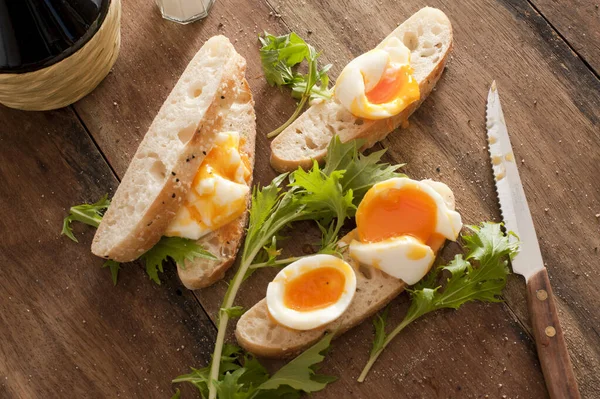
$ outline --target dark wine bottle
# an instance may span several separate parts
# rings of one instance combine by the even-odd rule
[[[84,45],[96,32],[101,25],[108,9],[109,0],[0,0],[0,72],[9,72],[16,73],[33,71],[56,63],[72,54]]]
[[[121,0],[0,0],[0,103],[10,107],[26,110],[48,110],[64,107],[80,99],[94,89],[109,72],[117,58],[120,46],[120,30]]]

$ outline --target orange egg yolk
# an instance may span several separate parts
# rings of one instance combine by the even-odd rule
[[[399,236],[408,235],[412,236],[424,243],[428,242],[432,237],[437,224],[437,206],[434,200],[417,186],[406,186],[399,189],[391,188],[380,191],[370,190],[365,196],[358,208],[356,215],[356,220],[359,237],[362,242],[376,242]]]
[[[231,151],[238,151],[234,137],[230,136],[225,142],[214,146],[204,159],[198,171],[193,180],[192,187],[196,187],[202,180],[209,178],[216,174],[230,181],[236,181],[236,174],[239,164],[228,162],[231,157]],[[246,203],[246,199],[244,198],[234,202],[229,203],[225,206],[235,209],[228,217],[223,217],[227,212],[220,206],[213,201],[205,203],[205,206],[209,206],[213,209],[207,209],[211,215],[222,215],[212,222],[216,223],[213,228],[219,227],[229,223],[237,218],[245,211]],[[184,205],[189,212],[191,217],[198,223],[202,223],[202,217],[200,213],[193,203],[187,203]],[[240,152],[241,160],[244,166],[244,180],[247,182],[250,176],[250,163],[247,154]],[[206,193],[202,195],[198,194],[199,199],[209,200],[215,193]],[[244,144],[240,139],[240,147]]]
[[[420,99],[419,85],[412,75],[413,71],[409,65],[404,65],[397,67],[388,65],[384,71],[383,75],[377,84],[369,91],[365,93],[369,102],[373,104],[381,104],[388,103],[398,98],[402,98],[407,104]]]
[[[321,267],[309,271],[300,275],[287,283],[284,292],[284,304],[289,308],[302,312],[306,312],[327,307],[337,302],[343,293],[345,285],[345,276],[339,269],[331,267]]]

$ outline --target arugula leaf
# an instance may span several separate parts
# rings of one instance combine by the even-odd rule
[[[329,347],[333,334],[328,334],[318,342],[277,371],[270,379],[259,386],[258,389],[267,390],[276,389],[283,385],[287,385],[299,390],[309,393],[321,390],[330,382],[335,381],[334,377],[320,376],[315,380],[315,375],[314,366],[324,360],[324,353]]]
[[[274,137],[282,131],[296,119],[308,101],[318,99],[330,99],[333,91],[328,88],[329,80],[327,73],[331,67],[330,63],[319,70],[317,62],[319,55],[314,48],[293,32],[282,36],[275,36],[265,32],[259,39],[262,46],[259,50],[263,69],[267,81],[270,85],[280,87],[285,86],[292,87],[292,96],[300,101],[295,111],[289,119],[280,127],[266,136],[270,138]],[[301,74],[291,69],[305,60],[308,64],[308,74]]]
[[[245,370],[244,374],[239,378],[239,382],[249,387],[257,387],[261,384],[265,382],[269,379],[269,374],[265,367],[251,354],[244,354],[244,362],[243,366]]]
[[[240,399],[249,397],[245,393],[241,391],[243,387],[243,384],[238,383],[240,376],[245,372],[245,368],[240,368],[232,373],[230,372],[226,373],[222,380],[216,381],[214,382],[216,386],[217,394],[219,399]]]
[[[107,268],[107,266],[110,270],[113,283],[116,286],[121,263],[117,262],[109,259],[107,260],[106,260],[102,266],[102,268]]]
[[[185,268],[185,260],[192,260],[196,258],[204,258],[214,260],[218,259],[193,240],[179,237],[169,237],[163,236],[157,244],[140,257],[144,262],[146,267],[146,271],[149,277],[156,283],[160,285],[160,280],[158,276],[158,272],[163,272],[163,262],[170,258],[180,266]]]
[[[214,384],[219,399],[259,399],[282,398],[299,398],[302,392],[311,393],[322,389],[329,383],[335,381],[336,378],[315,373],[314,369],[324,358],[323,352],[329,347],[332,336],[331,334],[326,336],[313,346],[305,351],[270,377],[266,369],[256,358],[249,354],[243,354],[239,347],[232,345],[224,345],[220,362],[220,373]],[[207,398],[210,366],[202,369],[192,369],[192,373],[180,376],[174,379],[172,383],[187,382],[193,384],[199,391],[202,398]],[[243,358],[243,365],[239,364]]]
[[[233,306],[229,308],[221,308],[220,311],[225,313],[231,318],[236,318],[240,317],[244,314],[245,310],[243,307],[239,306]]]
[[[73,234],[71,225],[72,221],[78,221],[96,228],[98,227],[106,210],[110,204],[110,200],[108,200],[108,194],[106,194],[93,204],[83,204],[71,207],[68,216],[64,218],[61,234],[66,236],[77,243],[78,241]]]
[[[375,331],[375,336],[372,349],[370,355],[372,356],[379,351],[383,349],[384,343],[386,338],[385,327],[389,311],[389,306],[380,314],[376,314],[376,316],[373,320],[373,323]]]
[[[329,176],[337,170],[345,170],[340,182],[343,191],[352,190],[354,197],[354,205],[358,205],[366,193],[375,183],[387,180],[396,177],[405,177],[407,176],[396,171],[405,164],[392,165],[380,162],[381,158],[386,151],[385,149],[366,155],[359,152],[359,148],[364,144],[364,140],[352,140],[343,144],[338,136],[334,136],[329,144],[325,167],[322,172]]]
[[[464,304],[471,301],[492,302],[500,302],[502,292],[506,284],[507,277],[510,272],[508,268],[508,260],[513,258],[518,252],[519,246],[519,241],[510,239],[517,236],[512,233],[504,235],[501,229],[501,224],[490,222],[485,222],[477,226],[468,226],[472,233],[462,236],[465,248],[467,252],[466,256],[459,254],[447,265],[440,266],[432,270],[427,277],[415,286],[412,290],[408,290],[411,298],[411,304],[403,320],[389,335],[384,335],[382,343],[382,332],[385,326],[384,320],[376,322],[376,337],[369,360],[358,380],[362,383],[373,364],[392,339],[413,321],[430,312],[446,308],[457,309]],[[443,277],[449,272],[450,277]]]
[[[344,222],[351,210],[354,211],[353,198],[353,193],[351,189],[344,192],[340,183],[340,179],[344,176],[344,171],[334,171],[328,175],[324,174],[320,169],[317,161],[314,161],[312,169],[307,172],[301,169],[294,172],[294,180],[290,183],[290,187],[297,188],[301,203],[306,205],[306,210],[315,214],[323,213],[321,220],[328,224],[332,217],[336,217],[336,225],[329,231],[323,228],[321,224],[319,225],[322,231],[327,238],[324,243],[324,247],[337,240],[337,236]]]

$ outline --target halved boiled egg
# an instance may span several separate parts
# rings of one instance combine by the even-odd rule
[[[297,330],[308,330],[316,328],[331,322],[341,316],[351,303],[356,290],[356,276],[352,267],[343,260],[332,255],[320,254],[301,259],[289,265],[280,271],[272,282],[268,285],[266,299],[268,310],[272,318],[279,324]]]
[[[184,203],[167,229],[164,235],[183,237],[196,240],[205,235],[231,222],[244,213],[247,203],[247,196],[250,190],[247,182],[251,174],[247,157],[239,151],[240,139],[238,132],[223,132],[218,134],[214,146],[204,159],[193,181],[192,186]]]
[[[361,55],[350,62],[344,69],[338,78],[334,90],[334,96],[343,106],[355,116],[370,119],[384,119],[398,114],[410,104],[420,98],[419,84],[413,77],[413,71],[410,65],[410,51],[398,37],[391,37],[375,49]]]
[[[350,256],[360,262],[380,269],[390,275],[403,280],[408,284],[415,284],[429,271],[435,259],[435,253],[446,239],[455,241],[462,227],[461,217],[459,213],[449,208],[444,198],[450,189],[443,183],[427,181],[417,181],[406,178],[393,178],[375,185],[368,191],[357,209],[356,218],[359,241],[353,240],[349,247]]]

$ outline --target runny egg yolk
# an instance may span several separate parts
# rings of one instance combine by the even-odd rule
[[[234,136],[229,136],[226,141],[214,146],[204,159],[192,183],[192,187],[197,187],[201,181],[212,177],[216,174],[230,181],[235,181],[239,180],[238,171],[239,165],[236,163],[228,162],[233,152],[238,152],[237,145]],[[246,198],[241,198],[236,201],[227,203],[221,206],[214,201],[209,201],[215,193],[209,191],[203,194],[197,193],[198,200],[206,200],[203,205],[212,209],[205,209],[210,215],[220,215],[213,228],[219,227],[229,223],[241,215],[245,211]],[[195,204],[187,202],[185,206],[189,212],[191,217],[198,223],[202,223],[203,219]],[[247,182],[250,175],[250,165],[248,157],[245,153],[239,153],[243,166],[243,180]],[[235,212],[226,212],[226,207],[230,207]],[[228,218],[221,215],[226,215],[229,213]],[[242,142],[239,147],[243,146]]]
[[[307,312],[319,309],[325,308],[337,302],[343,294],[345,285],[345,276],[339,269],[331,267],[321,267],[306,272],[293,279],[286,284],[284,292],[284,305],[289,308],[302,312]]]
[[[434,200],[417,186],[410,185],[399,188],[388,188],[378,192],[371,190],[366,194],[357,211],[356,216],[357,228],[360,240],[364,242],[376,242],[405,235],[411,236],[424,243],[428,243],[435,236],[434,232],[437,224],[437,206]],[[412,256],[417,259],[422,257],[421,253],[416,253]]]
[[[366,97],[371,104],[383,104],[388,103],[398,98],[404,99],[406,103],[410,103],[420,98],[419,86],[417,82],[412,76],[413,71],[410,65],[393,66],[388,64],[378,83],[372,89],[365,93]]]
[[[193,186],[196,186],[198,182],[205,178],[210,177],[214,172],[228,180],[233,181],[237,180],[236,176],[238,168],[238,163],[227,162],[231,157],[231,153],[239,151],[235,136],[229,135],[225,142],[214,146],[204,159],[194,179]],[[243,179],[248,180],[250,167],[247,153],[239,152],[240,156],[245,168]],[[242,139],[240,139],[239,147],[243,147]]]

